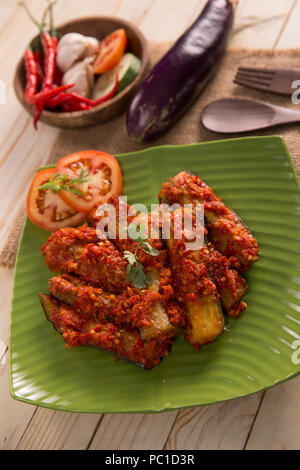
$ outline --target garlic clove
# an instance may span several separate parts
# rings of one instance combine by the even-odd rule
[[[91,94],[93,87],[94,89],[95,81],[95,76],[94,74],[92,65],[89,63],[87,63],[86,66],[87,74],[87,78],[90,91],[89,90],[89,95]]]
[[[86,42],[86,46],[85,57],[87,57],[95,55],[98,53],[100,46],[100,42],[95,38],[86,36],[85,38]]]
[[[84,57],[86,51],[87,45],[85,38],[86,37],[82,35],[77,33],[68,33],[61,38],[58,44],[58,48],[56,61],[58,66],[60,70],[64,73],[71,68],[74,63],[80,60]]]
[[[94,78],[92,66],[86,61],[81,61],[83,62],[78,62],[74,65],[63,75],[62,81],[62,85],[75,83],[75,86],[69,91],[75,92],[85,97],[89,97],[94,84]]]

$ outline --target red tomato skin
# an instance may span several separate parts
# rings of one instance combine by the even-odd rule
[[[110,34],[101,42],[99,55],[96,58],[94,65],[94,74],[102,74],[114,68],[119,62],[123,56],[125,52],[127,45],[128,41],[126,33],[124,29],[120,29],[115,31]],[[111,45],[111,50],[103,54],[103,49],[108,48],[109,50],[109,44],[112,44],[115,43],[114,48]]]
[[[83,160],[90,160],[92,165],[98,162],[98,166],[103,163],[111,169],[112,173],[112,190],[103,196],[100,196],[88,203],[84,201],[83,202],[81,197],[69,192],[63,191],[59,193],[60,197],[64,200],[64,202],[75,210],[82,213],[89,214],[95,205],[98,204],[105,203],[113,194],[118,196],[122,194],[123,186],[122,173],[118,161],[111,155],[104,152],[93,150],[85,150],[87,151],[82,151],[62,157],[57,164],[55,171],[59,173],[65,173],[68,166],[73,163],[76,163]],[[97,166],[92,168],[94,169],[98,167]]]
[[[37,187],[43,184],[53,176],[57,171],[53,168],[48,168],[38,172],[34,177],[31,183],[30,187],[28,191],[26,203],[26,209],[28,217],[32,223],[47,231],[55,231],[63,227],[70,225],[63,222],[65,221],[57,222],[51,222],[47,221],[45,217],[39,213],[36,203],[36,198],[38,194]],[[86,215],[82,213],[78,213],[68,220],[73,222],[71,226],[76,226],[81,224],[85,219]],[[58,193],[56,196],[61,199]]]

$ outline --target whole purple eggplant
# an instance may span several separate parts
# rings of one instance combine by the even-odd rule
[[[231,0],[209,0],[202,13],[193,24],[177,41],[173,46],[151,71],[138,90],[131,103],[127,116],[127,131],[129,136],[140,143],[151,141],[164,133],[174,124],[193,102],[215,71],[221,57],[225,50],[232,27],[234,14]]]

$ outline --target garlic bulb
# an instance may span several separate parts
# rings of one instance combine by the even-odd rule
[[[66,72],[73,66],[75,62],[82,60],[84,58],[95,54],[99,48],[99,41],[95,38],[85,36],[78,33],[68,33],[61,38],[58,44],[58,48],[56,61],[58,66],[62,73]]]
[[[75,86],[69,90],[72,92],[75,92],[85,97],[89,97],[91,93],[92,89],[94,85],[94,76],[92,67],[87,59],[76,63],[63,75],[62,82],[63,85],[68,84],[75,84]]]
[[[96,38],[92,37],[85,37],[87,46],[85,54],[85,58],[86,57],[92,56],[98,53],[100,47],[100,43],[99,42]]]

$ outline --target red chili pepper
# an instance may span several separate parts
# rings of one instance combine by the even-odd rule
[[[41,36],[41,41],[44,53],[44,76],[42,84],[42,93],[46,91],[51,90],[53,87],[56,68],[56,60],[58,39],[54,36],[51,36],[48,32],[44,32]],[[46,101],[35,106],[34,115],[34,128],[37,129],[37,123],[39,120],[46,102]]]
[[[34,118],[33,122],[34,126],[34,129],[37,130],[37,124],[39,120],[44,107],[42,104],[39,104],[35,106],[34,111]]]
[[[73,102],[73,103],[69,101],[62,104],[62,109],[66,112],[85,111],[90,109],[91,108],[87,105],[83,103],[77,103]]]
[[[80,102],[84,103],[88,105],[90,105],[94,102],[91,99],[84,97],[75,92],[69,92],[67,93],[66,93],[69,97],[71,99],[75,102]]]
[[[35,130],[37,130],[37,124],[39,120],[44,108],[47,103],[47,99],[45,102],[42,100],[36,104],[34,110],[34,118],[33,122]],[[57,91],[59,88],[60,90],[65,87],[59,87],[48,91],[52,91],[51,92],[55,91],[58,93],[57,97],[58,96],[65,94],[60,92],[62,91]],[[54,98],[50,98],[50,101],[56,98],[56,96],[52,97]],[[44,92],[41,92],[41,94],[45,94],[45,90]]]
[[[37,128],[37,123],[40,117],[46,102],[71,86],[53,88],[55,78],[60,85],[61,78],[57,72],[56,60],[58,41],[53,21],[53,6],[56,2],[48,0],[48,5],[43,15],[41,23],[38,22],[32,15],[25,2],[20,2],[27,12],[28,15],[40,30],[40,39],[44,54],[44,71],[42,64],[42,56],[40,48],[33,53],[31,46],[25,53],[25,63],[27,78],[27,82],[25,94],[26,101],[30,104],[35,105],[34,114],[34,127]],[[45,32],[45,21],[48,13],[50,13],[50,33]],[[41,84],[41,92],[37,94],[38,84]]]
[[[43,69],[42,56],[41,50],[37,49],[34,53],[35,59],[37,64],[38,74],[38,85],[42,85],[44,77]]]
[[[41,103],[46,104],[48,100],[49,100],[57,95],[62,92],[74,86],[74,84],[67,84],[69,85],[64,85],[60,87],[53,88],[49,90],[44,90],[33,96],[28,100],[29,104],[35,105]]]
[[[50,109],[54,109],[61,105],[69,100],[69,93],[61,93],[59,94],[47,101],[46,106]]]
[[[31,49],[27,49],[25,53],[25,59],[24,57],[25,62],[26,76],[27,81],[25,93],[25,99],[28,103],[33,98],[37,91],[38,79],[38,68],[36,60],[33,52]]]
[[[72,103],[74,108],[79,106],[75,106],[77,105],[84,105],[90,107],[91,105],[91,100],[80,95],[74,92],[69,92],[67,93],[62,93],[53,98],[49,101],[47,102],[47,106],[51,109],[55,108],[56,107],[65,103],[71,104]]]
[[[119,84],[118,75],[116,73],[116,81],[114,86],[112,90],[108,94],[103,97],[96,100],[92,100],[88,98],[82,96],[74,92],[62,93],[47,101],[46,105],[51,109],[53,109],[59,106],[62,106],[64,110],[68,112],[88,110],[103,103],[115,95]]]
[[[45,59],[44,60],[44,78],[42,88],[42,90],[47,90],[52,88],[54,83],[55,70],[56,66],[56,60],[58,39],[56,37],[52,37],[48,32],[44,32],[41,36],[41,40],[44,52]]]
[[[54,80],[54,84],[58,86],[61,86],[62,82],[62,79],[63,75],[61,71],[60,70],[56,64],[55,71]]]
[[[38,22],[32,15],[25,2],[19,2],[25,9],[32,20],[40,30],[40,38],[44,53],[44,74],[42,64],[41,51],[37,50],[34,54],[30,47],[25,54],[25,63],[27,78],[27,84],[25,94],[25,98],[28,103],[35,105],[34,114],[34,127],[37,128],[37,123],[39,119],[46,102],[53,97],[69,87],[53,88],[54,80],[56,69],[56,59],[58,40],[53,22],[53,6],[55,2],[48,1],[48,5],[43,15],[41,23]],[[51,29],[50,33],[45,32],[45,18],[50,11],[50,21]],[[38,83],[42,84],[42,89],[40,93],[36,94]]]

